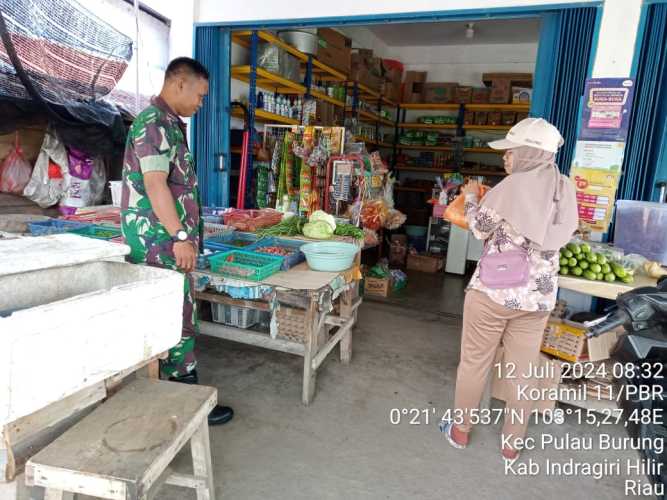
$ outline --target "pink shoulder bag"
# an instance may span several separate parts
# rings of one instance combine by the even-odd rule
[[[515,288],[525,286],[529,280],[530,266],[529,257],[527,251],[522,248],[515,245],[515,249],[503,252],[488,254],[488,246],[487,244],[479,263],[479,278],[483,285],[492,289],[500,289]]]

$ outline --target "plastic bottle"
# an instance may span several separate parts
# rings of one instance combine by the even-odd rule
[[[259,92],[257,95],[256,104],[256,108],[259,109],[264,109],[265,104],[264,101],[264,96],[262,92]]]

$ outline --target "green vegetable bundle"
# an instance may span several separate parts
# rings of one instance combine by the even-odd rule
[[[284,219],[279,223],[273,226],[257,229],[256,234],[261,237],[274,236],[297,236],[302,234],[303,227],[307,221],[307,219],[299,216],[293,216]]]
[[[353,225],[349,224],[342,223],[338,223],[336,229],[333,233],[337,236],[351,237],[355,239],[364,239],[364,234],[363,230]]]
[[[583,244],[571,243],[560,250],[560,275],[572,275],[576,277],[581,277],[591,281],[602,281],[611,282],[620,281],[628,284],[634,281],[632,274],[627,271],[624,267],[617,263],[609,261],[605,256],[600,253],[595,253],[587,243]]]

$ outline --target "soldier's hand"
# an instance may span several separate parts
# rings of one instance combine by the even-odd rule
[[[173,249],[176,260],[176,264],[178,268],[187,273],[194,271],[195,267],[196,267],[197,253],[192,242],[188,241],[176,242],[173,245]]]

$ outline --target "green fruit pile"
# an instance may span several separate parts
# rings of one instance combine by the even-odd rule
[[[599,253],[594,253],[589,245],[585,243],[582,244],[570,243],[560,251],[560,274],[584,278],[593,281],[602,281],[611,282],[620,281],[624,283],[632,283],[634,280],[633,276],[623,267],[617,263],[611,262],[603,255]]]

